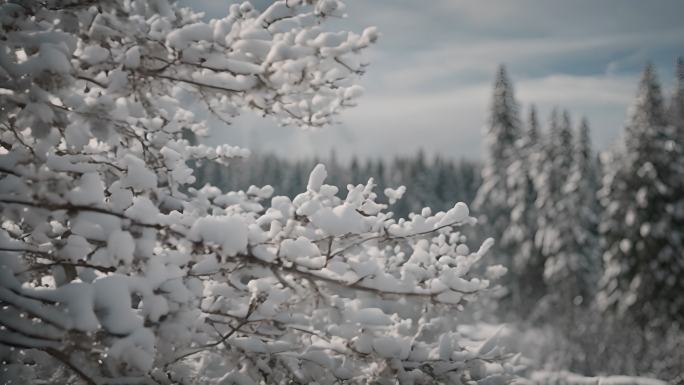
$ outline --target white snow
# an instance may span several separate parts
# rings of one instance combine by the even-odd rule
[[[302,266],[310,268],[321,268],[325,263],[325,256],[321,256],[320,249],[308,239],[301,236],[294,240],[288,239],[283,240],[280,246],[280,255],[284,258],[291,260]]]
[[[185,26],[168,34],[166,41],[169,46],[178,49],[183,49],[189,46],[192,42],[204,40],[205,41],[212,41],[213,33],[209,25],[202,23],[193,23]]]
[[[309,180],[307,186],[307,190],[313,192],[318,192],[327,176],[327,172],[325,166],[322,164],[317,164],[312,171],[309,177]]]
[[[126,177],[122,179],[122,187],[132,187],[136,189],[150,189],[157,186],[157,175],[152,171],[148,169],[144,161],[131,154],[128,154],[122,159],[127,168],[127,173]]]
[[[71,203],[78,205],[83,205],[102,206],[105,200],[104,191],[104,185],[98,173],[93,172],[89,172],[83,174],[78,182],[78,185],[68,192],[67,196]]]
[[[222,251],[227,255],[234,255],[246,251],[248,240],[248,229],[246,224],[240,217],[234,216],[210,216],[201,218],[194,223],[189,233],[190,237],[199,241],[210,242],[221,246]]]
[[[159,210],[149,198],[145,196],[137,196],[133,198],[133,204],[123,213],[129,218],[144,224],[153,224],[158,223],[160,215]]]
[[[611,376],[589,377],[565,371],[551,372],[553,371],[533,371],[529,378],[536,384],[542,385],[551,383],[559,385],[668,385],[665,381],[644,377],[622,376]]]
[[[139,67],[141,63],[141,59],[140,46],[136,46],[127,50],[125,54],[124,62],[124,67],[131,69],[134,69]]]
[[[115,263],[122,262],[129,265],[133,259],[133,253],[135,249],[135,245],[134,240],[130,233],[126,231],[114,231],[109,236],[107,242],[107,248]]]
[[[363,232],[365,227],[363,216],[356,211],[350,204],[345,203],[333,208],[325,207],[317,211],[311,216],[311,220],[314,225],[322,230],[328,235],[339,236],[349,233],[356,233]]]
[[[399,186],[397,189],[387,188],[384,191],[385,196],[389,199],[389,203],[392,204],[396,203],[396,201],[400,200],[406,191],[406,187],[404,186]]]

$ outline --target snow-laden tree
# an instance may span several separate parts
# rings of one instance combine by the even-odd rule
[[[551,139],[556,141],[556,145],[559,150],[558,154],[559,158],[555,160],[558,164],[557,169],[561,171],[559,178],[561,187],[560,188],[562,191],[562,186],[570,175],[574,159],[575,159],[574,151],[576,147],[574,142],[572,125],[569,111],[565,110],[563,112],[559,134]]]
[[[544,278],[556,307],[559,307],[566,318],[573,312],[573,307],[582,304],[589,304],[593,297],[600,272],[600,260],[597,237],[598,209],[595,162],[591,147],[590,133],[588,122],[584,118],[580,124],[574,145],[574,160],[568,177],[562,187],[557,206],[557,219],[553,225],[558,234],[553,241],[552,252],[545,260]]]
[[[274,2],[261,13],[248,3],[230,6],[227,17],[203,22],[199,15],[168,0],[128,1],[50,0],[0,3],[0,214],[0,349],[2,382],[24,383],[153,384],[455,383],[504,384],[514,369],[492,339],[477,344],[458,333],[453,310],[476,298],[504,268],[491,266],[483,278],[470,271],[491,245],[491,240],[471,252],[458,228],[474,222],[465,203],[434,214],[427,209],[406,219],[396,219],[376,200],[372,182],[348,186],[345,195],[325,183],[326,167],[317,165],[295,199],[275,195],[270,186],[226,193],[210,185],[195,189],[190,160],[223,163],[248,151],[226,145],[215,147],[190,144],[187,133],[205,134],[207,126],[186,107],[200,103],[225,121],[245,109],[274,117],[282,123],[317,127],[328,123],[361,92],[353,79],[365,69],[358,54],[377,39],[372,27],[360,34],[328,31],[320,24],[342,14],[342,3],[335,0]],[[386,189],[390,202],[400,199],[404,189]]]
[[[535,242],[545,258],[555,254],[560,230],[557,225],[566,219],[559,216],[559,205],[562,199],[562,189],[569,176],[573,162],[573,148],[572,129],[569,114],[566,110],[559,118],[558,109],[553,109],[549,119],[549,129],[545,139],[542,143],[540,154],[537,160],[538,170],[535,184],[537,191],[537,198],[536,205],[538,212],[538,227]]]
[[[536,247],[542,255],[542,261],[547,256],[545,244],[551,236],[557,193],[556,194],[558,182],[554,172],[555,168],[554,159],[556,160],[558,151],[552,138],[554,135],[558,135],[559,129],[558,111],[555,107],[549,115],[546,132],[540,137],[537,154],[533,157],[535,173],[534,183],[536,194],[536,198],[535,203],[537,223],[534,241]]]
[[[684,153],[684,58],[680,57],[677,59],[675,75],[676,79],[675,87],[668,109],[670,123],[675,131],[675,136]]]
[[[529,111],[528,119],[527,123],[527,127],[525,131],[526,136],[526,140],[529,144],[528,157],[529,157],[534,153],[538,152],[537,146],[539,145],[540,133],[539,123],[536,106],[531,104]]]
[[[672,129],[668,127],[661,90],[652,66],[648,65],[642,74],[636,98],[621,146],[614,151],[606,167],[600,197],[604,212],[600,226],[605,267],[598,299],[600,305],[634,317],[642,325],[653,321],[684,320],[684,298],[681,294],[684,290],[684,236],[681,230],[684,222],[684,208],[682,204],[682,155]]]
[[[518,105],[514,97],[514,92],[512,84],[508,77],[505,67],[501,64],[496,75],[488,124],[486,128],[485,137],[487,152],[482,173],[482,182],[473,204],[478,214],[484,218],[489,233],[497,239],[501,238],[509,222],[511,209],[509,204],[508,169],[515,159],[516,151],[516,142],[521,136],[521,131]],[[497,245],[495,248],[501,261],[510,267],[510,252]]]
[[[527,315],[534,304],[545,291],[543,278],[544,261],[534,242],[535,236],[537,230],[536,189],[534,185],[539,147],[539,130],[536,110],[533,105],[530,109],[528,122],[522,136],[516,143],[516,148],[513,161],[507,170],[508,204],[511,208],[509,222],[502,236],[502,248],[509,252],[511,256],[511,270],[506,279],[506,286],[510,288],[512,297],[512,304],[518,315]]]

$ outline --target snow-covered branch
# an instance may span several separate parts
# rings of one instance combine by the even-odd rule
[[[493,341],[469,345],[454,327],[453,312],[485,290],[505,269],[493,266],[482,278],[473,268],[489,249],[491,240],[472,253],[459,227],[476,223],[463,202],[435,215],[429,209],[400,220],[377,201],[373,182],[348,186],[346,194],[325,183],[325,166],[314,167],[304,192],[293,199],[275,195],[270,185],[225,193],[210,185],[196,190],[190,160],[225,162],[250,154],[240,147],[192,145],[185,136],[208,130],[187,106],[200,101],[227,120],[244,110],[255,110],[288,125],[319,126],[330,124],[341,109],[352,105],[362,90],[354,81],[366,68],[361,55],[378,37],[373,27],[361,32],[329,32],[321,26],[328,18],[343,16],[343,4],[336,0],[276,1],[261,13],[248,3],[231,6],[227,17],[203,22],[199,15],[166,0],[93,2],[50,0],[0,4],[0,126],[0,210],[2,217],[0,232],[0,354],[11,378],[45,378],[62,375],[61,382],[110,383],[291,383],[388,382],[420,382],[505,381],[515,369]],[[385,192],[393,201],[401,198],[403,188]],[[35,362],[38,369],[27,374],[27,364]],[[53,373],[54,364],[67,368]]]

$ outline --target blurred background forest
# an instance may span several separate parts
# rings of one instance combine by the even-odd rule
[[[409,193],[391,208],[397,217],[409,217],[427,207],[446,211],[460,200],[469,204],[484,226],[477,231],[496,237],[494,260],[508,267],[508,274],[487,305],[466,316],[477,320],[508,324],[508,343],[545,370],[567,370],[585,375],[625,374],[656,377],[677,385],[684,383],[684,243],[684,61],[678,59],[675,70],[675,84],[665,86],[674,92],[664,94],[653,66],[646,65],[620,139],[607,151],[595,151],[591,142],[591,122],[558,107],[547,117],[538,117],[534,105],[521,107],[515,98],[512,82],[503,66],[497,71],[485,133],[486,156],[479,160],[442,156],[427,157],[424,152],[389,159],[352,157],[343,163],[333,150],[327,158],[292,159],[260,152],[226,166],[197,163],[198,187],[208,182],[227,191],[247,190],[249,186],[271,184],[277,194],[293,197],[299,193],[315,163],[324,162],[329,172],[328,183],[346,191],[346,185],[364,183],[372,177],[380,191],[404,185]],[[391,128],[387,128],[387,146],[392,146]],[[468,234],[480,241],[483,234]]]

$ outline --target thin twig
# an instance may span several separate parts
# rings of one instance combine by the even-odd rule
[[[98,385],[97,382],[83,371],[76,365],[70,361],[68,356],[63,352],[53,348],[45,348],[44,351],[61,362],[75,373],[89,385]]]

